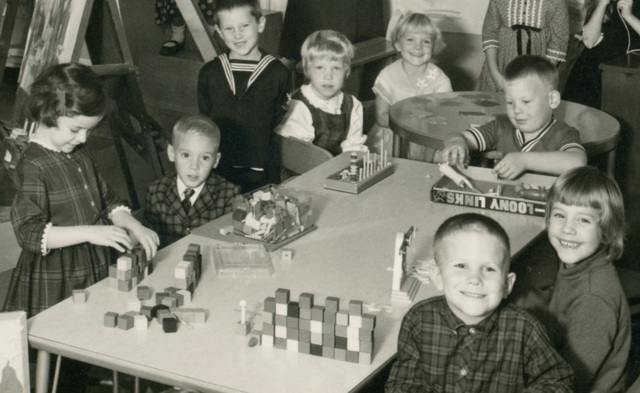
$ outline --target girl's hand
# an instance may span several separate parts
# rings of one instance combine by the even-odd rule
[[[505,82],[504,77],[500,73],[496,71],[497,72],[491,72],[491,75],[496,85],[498,91],[503,91]]]
[[[630,16],[632,15],[631,12],[633,4],[633,0],[620,0],[617,5],[619,12],[620,10],[621,15],[625,20]]]
[[[507,153],[495,166],[491,172],[497,174],[499,178],[504,179],[513,179],[517,177],[525,171],[527,167],[524,155],[525,153]]]
[[[129,228],[129,234],[134,244],[140,244],[144,248],[146,255],[147,259],[150,260],[155,256],[158,248],[159,242],[159,238],[156,232],[150,229],[145,227],[141,224],[137,222],[137,225],[131,225]]]
[[[133,248],[133,242],[125,230],[115,226],[110,226],[96,225],[88,228],[87,231],[87,241],[94,245],[106,246],[114,248],[120,252],[124,252]]]

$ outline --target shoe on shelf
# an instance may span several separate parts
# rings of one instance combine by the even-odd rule
[[[163,43],[161,48],[159,54],[163,56],[172,56],[179,52],[180,50],[184,49],[184,42],[180,42],[173,40],[168,40]]]

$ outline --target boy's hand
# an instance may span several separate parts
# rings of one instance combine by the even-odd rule
[[[105,246],[114,248],[120,252],[124,252],[128,249],[132,249],[133,245],[132,240],[124,229],[114,226],[95,225],[87,229],[87,241],[92,244],[101,246]]]
[[[456,136],[445,141],[445,146],[442,152],[441,159],[441,163],[446,163],[453,167],[459,166],[466,167],[469,160],[469,156],[468,147],[462,136]]]
[[[512,180],[517,177],[524,172],[527,168],[525,153],[508,153],[493,168],[492,173],[497,174],[499,178]]]
[[[155,256],[158,248],[159,242],[159,238],[156,232],[138,223],[138,225],[132,225],[129,229],[129,234],[134,244],[140,244],[144,248],[146,255],[147,259],[150,260]]]

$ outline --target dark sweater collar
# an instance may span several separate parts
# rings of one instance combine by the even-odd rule
[[[572,267],[567,267],[570,265],[563,263],[560,264],[559,275],[567,279],[574,279],[583,275],[584,273],[592,271],[607,265],[610,262],[606,255],[606,251],[604,247],[601,247],[598,251],[591,256],[577,263],[572,265]]]

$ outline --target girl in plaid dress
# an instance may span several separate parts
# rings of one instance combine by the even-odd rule
[[[22,250],[18,263],[13,272],[3,311],[24,310],[31,317],[70,296],[74,289],[83,289],[107,277],[112,248],[123,252],[139,242],[145,250],[148,258],[154,257],[159,241],[157,234],[135,220],[127,207],[120,203],[114,193],[98,172],[95,163],[83,145],[90,131],[100,123],[107,111],[107,101],[100,78],[90,68],[77,64],[60,64],[45,70],[32,86],[26,109],[28,119],[37,125],[17,166],[17,174],[20,182],[11,211],[11,218],[15,233]]]
[[[527,54],[544,56],[555,64],[565,61],[569,37],[569,24],[566,0],[490,0],[487,12],[484,19],[482,35],[482,48],[485,54],[485,61],[476,85],[476,91],[502,91],[504,82],[503,71],[507,64],[516,57]]]

